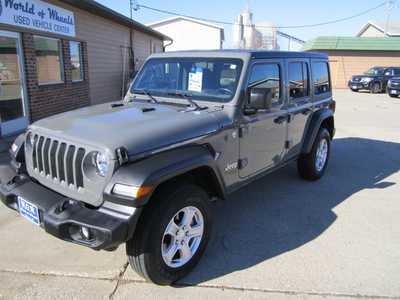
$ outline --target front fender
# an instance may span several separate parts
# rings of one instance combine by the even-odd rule
[[[112,179],[105,189],[104,200],[124,205],[138,207],[145,206],[153,194],[151,193],[139,199],[134,200],[120,196],[113,195],[112,190],[116,183],[139,187],[142,186],[148,186],[153,187],[153,191],[162,183],[168,180],[200,167],[208,167],[213,170],[220,186],[223,191],[225,190],[221,176],[216,166],[214,157],[208,148],[203,146],[188,146],[160,153],[145,159],[139,161],[124,165],[116,171]]]

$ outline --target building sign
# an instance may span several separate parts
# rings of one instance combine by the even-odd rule
[[[23,1],[13,0],[0,0],[0,23],[22,27],[73,37],[75,36],[75,24],[74,13],[65,9],[55,6],[39,0],[27,0]]]

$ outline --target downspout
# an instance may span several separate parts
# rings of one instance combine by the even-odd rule
[[[174,41],[171,39],[169,39],[169,43],[164,45],[163,48],[164,52],[166,52],[166,48],[172,45]]]

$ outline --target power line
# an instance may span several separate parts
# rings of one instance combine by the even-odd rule
[[[356,14],[351,16],[338,19],[330,21],[312,24],[301,25],[283,26],[254,26],[257,28],[265,28],[286,29],[292,29],[307,28],[323,26],[333,24],[350,20],[367,14],[382,7],[387,5],[389,1],[385,1],[385,2]],[[140,4],[136,4],[136,8],[142,8],[146,9],[165,14],[176,16],[181,16],[194,19],[201,21],[208,22],[225,25],[235,25],[235,23],[231,22],[217,20],[198,17],[183,14],[171,11],[169,11]],[[243,25],[246,26],[253,26],[251,25]]]

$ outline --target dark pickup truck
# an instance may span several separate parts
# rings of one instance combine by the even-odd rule
[[[357,92],[361,90],[366,90],[372,93],[381,93],[386,91],[387,87],[388,81],[394,77],[400,76],[400,67],[373,67],[366,72],[362,75],[357,75],[353,76],[351,80],[347,83],[349,87],[352,91]]]
[[[211,202],[228,198],[229,194],[259,178],[292,162],[296,162],[300,176],[307,180],[315,181],[323,176],[327,168],[331,150],[331,142],[335,134],[334,115],[336,104],[332,97],[328,57],[324,54],[296,52],[217,51],[193,51],[151,55],[136,77],[123,101],[93,106],[43,119],[29,126],[26,132],[17,138],[10,150],[11,162],[0,166],[0,199],[9,208],[55,237],[97,250],[115,250],[120,244],[126,244],[126,252],[133,269],[149,281],[164,285],[173,283],[187,274],[200,259],[209,241],[212,225]]]

